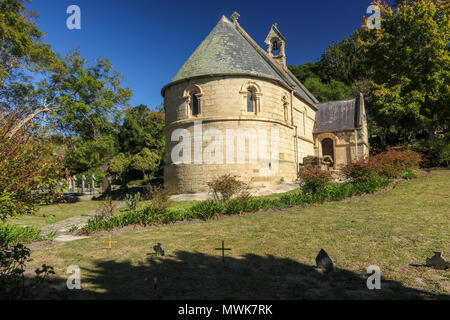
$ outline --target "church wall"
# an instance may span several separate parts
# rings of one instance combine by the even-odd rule
[[[253,185],[280,183],[282,181],[290,181],[296,177],[295,148],[295,131],[291,123],[291,109],[290,105],[291,93],[283,87],[273,82],[252,77],[216,76],[202,78],[175,84],[166,88],[164,104],[166,111],[166,153],[165,184],[173,187],[179,192],[195,192],[207,190],[206,183],[215,177],[228,173],[235,174]],[[279,167],[269,175],[265,175],[261,172],[269,169],[269,161],[261,161],[259,156],[256,163],[249,163],[249,139],[246,139],[245,159],[246,163],[226,164],[226,150],[223,151],[223,164],[212,164],[204,163],[203,158],[199,164],[194,164],[194,121],[201,121],[203,134],[210,129],[220,130],[224,136],[226,129],[247,132],[251,130],[266,130],[270,141],[271,130],[278,130],[279,138]],[[315,110],[294,95],[294,124],[298,126],[298,161],[302,162],[303,154],[314,154],[312,131],[314,124]],[[171,141],[171,133],[177,129],[185,129],[190,133],[191,157],[191,164],[173,164],[171,160],[171,150],[179,141]],[[194,86],[202,92],[199,97],[201,111],[198,116],[189,116],[185,91]],[[248,85],[257,89],[256,95],[259,99],[259,111],[256,115],[246,112],[246,89]],[[197,135],[198,141],[202,140],[203,152],[212,143]],[[287,122],[285,118],[284,104],[287,100],[289,104]],[[303,113],[306,108],[305,131],[303,124]],[[269,141],[268,151],[273,146]]]

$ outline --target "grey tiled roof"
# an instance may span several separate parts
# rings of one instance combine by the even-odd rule
[[[262,76],[274,79],[282,82],[288,85],[293,83],[292,79],[287,80],[282,76],[283,72],[278,71],[267,61],[268,57],[264,57],[264,52],[260,53],[250,42],[254,42],[245,38],[241,32],[237,30],[236,26],[225,17],[223,17],[185,63],[172,80],[170,82],[197,76],[219,74],[252,74],[256,76]],[[313,104],[317,102],[308,95],[298,84],[294,83],[294,90],[296,91],[306,99]]]
[[[316,119],[313,132],[315,133],[326,132],[333,132],[338,131],[353,130],[360,127],[362,122],[361,115],[361,101],[362,97],[361,96],[354,99],[338,101],[333,101],[317,104],[318,110],[316,114]]]
[[[279,80],[281,80],[277,73],[268,64],[241,35],[230,21],[223,17],[210,33],[203,41],[183,66],[172,80],[172,82],[180,79],[203,75],[213,74],[234,73],[248,73],[257,75],[261,75]]]

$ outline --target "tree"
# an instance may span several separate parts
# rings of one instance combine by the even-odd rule
[[[165,139],[163,129],[165,125],[165,118],[163,112],[150,110],[146,105],[140,105],[125,111],[125,117],[118,135],[120,148],[122,152],[133,154],[140,152],[143,148],[147,148],[157,153],[162,156],[164,152]]]
[[[136,170],[142,172],[144,180],[146,180],[149,174],[155,171],[158,167],[160,160],[160,156],[154,152],[153,152],[147,148],[143,148],[140,152],[131,157],[130,166],[131,169]]]
[[[90,169],[98,167],[104,164],[107,158],[108,158],[115,154],[116,150],[115,143],[115,137],[110,135],[104,135],[95,140],[91,140],[85,141],[79,137],[73,139],[68,151],[65,152],[65,156],[63,162],[66,168],[69,168],[71,174],[77,174],[85,172]]]
[[[123,184],[125,181],[125,176],[128,169],[130,163],[130,159],[126,157],[124,153],[120,153],[110,160],[108,168],[108,172],[116,178],[120,179]]]
[[[112,69],[112,64],[108,59],[98,58],[95,65],[91,66],[87,64],[87,60],[81,56],[78,48],[61,59],[61,63],[53,70],[49,78],[40,82],[39,87],[34,93],[34,97],[41,100],[52,101],[51,116],[58,124],[62,132],[79,136],[84,140],[97,140],[102,134],[112,134],[114,130],[114,117],[127,105],[132,93],[131,89],[121,87],[122,76]]]
[[[365,64],[364,56],[361,52],[361,49],[357,41],[356,33],[347,38],[346,38],[341,41],[335,42],[325,50],[317,64],[317,73],[324,82],[328,83],[333,80],[339,81],[351,86],[355,81],[365,79],[369,70]]]
[[[26,111],[31,113],[34,104],[27,99],[27,96],[33,88],[31,74],[49,69],[57,62],[56,54],[51,50],[49,45],[41,41],[43,34],[38,28],[35,23],[37,16],[34,12],[26,10],[23,0],[0,0],[0,109],[13,108],[20,106],[20,112]]]
[[[4,221],[9,217],[25,214],[32,214],[36,213],[38,204],[51,202],[54,198],[60,195],[61,189],[59,186],[59,181],[63,174],[59,158],[53,155],[51,142],[46,137],[39,133],[39,127],[34,123],[30,122],[25,125],[12,136],[9,135],[10,130],[24,117],[16,112],[0,112],[0,166],[1,170],[0,179],[0,220]]]
[[[373,2],[381,8],[381,30],[371,30],[365,25],[358,33],[358,41],[372,70],[370,81],[370,91],[368,108],[375,116],[378,123],[391,130],[395,129],[407,139],[411,139],[419,130],[426,130],[431,138],[437,130],[447,128],[449,119],[450,92],[449,88],[450,76],[449,42],[450,38],[448,13],[450,6],[446,1],[414,0],[409,2],[398,3],[395,10],[379,1]]]

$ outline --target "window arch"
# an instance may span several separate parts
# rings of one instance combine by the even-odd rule
[[[256,110],[256,96],[253,88],[248,88],[247,93],[247,98],[246,111],[249,112],[255,112]]]
[[[306,118],[307,112],[306,108],[304,108],[302,116],[303,120],[303,135],[306,136]]]
[[[241,88],[240,93],[242,95],[244,104],[243,106],[243,110],[247,113],[258,114],[260,111],[260,98],[262,94],[259,85],[255,82],[249,82],[251,81],[244,83]]]
[[[283,95],[282,100],[284,116],[285,123],[289,121],[289,103],[287,98],[286,95]]]
[[[185,100],[186,109],[187,113],[187,117],[194,117],[198,116],[201,112],[201,102],[202,92],[201,88],[197,85],[192,85],[192,86],[185,90],[183,96]]]

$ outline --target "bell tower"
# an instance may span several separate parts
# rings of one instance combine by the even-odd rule
[[[280,32],[277,27],[277,23],[272,25],[272,26],[265,40],[266,45],[268,54],[278,63],[286,69],[286,61],[285,46],[286,40]]]

